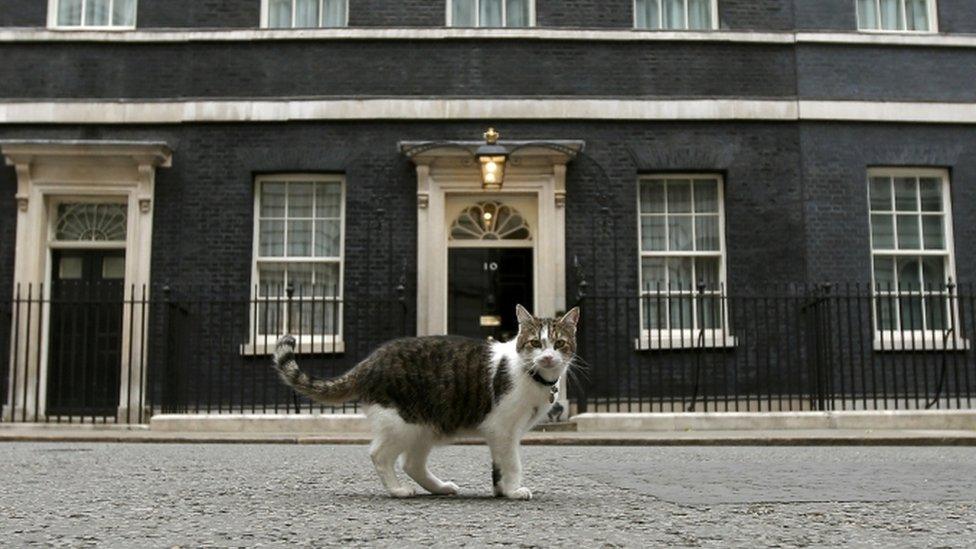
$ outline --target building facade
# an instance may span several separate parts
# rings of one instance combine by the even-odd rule
[[[706,409],[726,409],[745,393],[745,409],[787,409],[840,405],[889,407],[967,404],[976,374],[967,331],[972,329],[966,292],[976,270],[973,247],[976,173],[976,10],[968,0],[403,0],[7,0],[0,9],[0,234],[0,285],[9,294],[5,419],[90,416],[138,421],[161,409],[255,410],[289,395],[268,394],[268,345],[282,332],[300,332],[309,362],[326,375],[341,372],[382,339],[407,334],[511,335],[516,301],[549,316],[582,302],[587,380],[567,391],[577,409],[686,409],[704,396]],[[509,154],[501,189],[485,189],[475,154],[489,125],[497,128]],[[835,284],[827,309],[816,309],[823,282]]]

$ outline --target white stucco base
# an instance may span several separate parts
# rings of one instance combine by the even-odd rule
[[[150,429],[154,431],[175,432],[196,432],[273,433],[370,433],[370,423],[364,414],[325,414],[321,415],[301,414],[294,415],[276,414],[162,414],[151,417]]]
[[[976,430],[976,410],[908,410],[902,411],[786,412],[673,413],[585,413],[571,417],[580,432],[694,431],[760,430],[809,429],[871,429]]]

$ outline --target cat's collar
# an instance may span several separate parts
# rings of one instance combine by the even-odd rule
[[[553,387],[558,384],[559,378],[553,381],[549,381],[544,378],[535,370],[531,370],[530,373],[531,376],[534,381],[548,387]]]

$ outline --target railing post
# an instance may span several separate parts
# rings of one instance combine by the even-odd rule
[[[585,311],[585,302],[587,287],[587,282],[579,261],[578,257],[574,255],[573,262],[577,279],[576,298],[576,304],[580,309],[580,315],[577,332],[583,334],[584,338],[587,334],[585,327],[587,320],[587,315]],[[578,392],[577,401],[577,414],[581,414],[586,412],[588,407],[587,398],[587,389],[583,382],[577,381],[577,388]],[[571,411],[567,410],[567,416]],[[580,342],[578,341],[578,348]]]
[[[290,280],[285,289],[286,291],[286,300],[285,323],[288,327],[288,332],[293,332],[295,327],[291,326],[292,314],[292,301],[295,289],[293,284]],[[296,414],[300,413],[300,406],[297,392],[292,388],[292,401],[294,408]],[[300,339],[296,338],[295,354],[297,354],[300,349],[301,343]]]
[[[693,387],[693,392],[690,403],[686,411],[691,412],[695,411],[696,405],[700,390],[701,370],[701,365],[702,355],[705,345],[705,336],[704,309],[703,305],[705,286],[704,280],[700,279],[697,285],[697,295],[696,304],[697,314],[696,318],[699,325],[699,332],[698,337],[693,339],[693,350],[695,357],[695,369]],[[692,333],[694,333],[694,326],[692,322]]]
[[[176,405],[179,383],[179,377],[177,373],[173,356],[174,352],[171,306],[171,288],[167,285],[162,287],[162,328],[163,332],[161,337],[163,354],[163,361],[165,373],[160,389],[161,412],[176,412]],[[150,393],[154,392],[151,388]]]

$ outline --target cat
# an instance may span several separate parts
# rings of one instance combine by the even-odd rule
[[[278,341],[274,355],[274,366],[285,383],[313,401],[334,405],[357,399],[364,404],[375,433],[369,453],[384,488],[394,497],[415,496],[414,488],[400,481],[394,468],[398,458],[403,455],[403,471],[426,491],[439,495],[458,495],[458,485],[440,480],[427,469],[427,459],[434,446],[446,444],[459,435],[483,436],[491,452],[494,496],[526,500],[532,497],[531,489],[523,486],[519,447],[522,436],[544,417],[555,398],[560,379],[569,369],[575,356],[579,309],[575,307],[560,318],[537,318],[517,304],[518,334],[507,342],[450,336],[432,336],[397,339],[384,344],[348,372],[332,380],[314,379],[300,370],[295,358],[295,339],[287,334]]]

